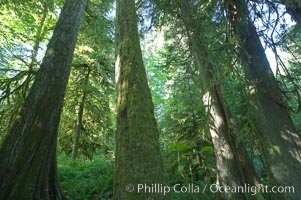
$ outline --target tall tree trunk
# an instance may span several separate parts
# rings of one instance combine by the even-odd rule
[[[291,119],[286,103],[282,97],[281,91],[271,69],[255,27],[252,22],[248,19],[248,15],[247,6],[243,0],[231,1],[227,4],[229,11],[229,20],[231,20],[235,32],[240,38],[240,55],[245,68],[245,73],[248,80],[251,95],[258,108],[254,116],[255,125],[264,140],[262,147],[268,172],[268,177],[271,185],[276,186],[294,186],[295,193],[290,192],[282,193],[272,193],[273,199],[301,199],[301,185],[301,141]]]
[[[87,91],[83,91],[81,101],[79,107],[78,115],[77,117],[76,128],[74,138],[74,144],[72,152],[72,159],[76,159],[78,152],[79,140],[82,128],[83,128],[83,124],[82,120],[83,118],[84,107],[87,96]],[[85,86],[88,85],[89,81],[90,74],[90,70],[91,70],[89,65],[82,65],[87,67],[87,73],[85,77]]]
[[[62,199],[57,178],[56,159],[56,148],[58,127],[65,93],[70,71],[70,67],[76,42],[82,16],[85,8],[86,0],[66,0],[64,7],[61,12],[60,17],[55,28],[53,35],[49,42],[45,56],[32,87],[20,113],[19,118],[5,139],[1,147],[0,154],[0,199],[8,199],[12,200],[19,199],[46,199]]]
[[[280,0],[280,2],[284,5],[285,5],[287,11],[298,24],[301,24],[301,1],[299,0]]]
[[[220,185],[231,186],[241,186],[247,183],[251,185],[257,185],[258,183],[252,163],[248,157],[247,153],[243,144],[236,139],[235,131],[235,124],[228,107],[225,101],[219,85],[216,82],[214,76],[214,69],[209,61],[208,63],[207,48],[198,40],[199,30],[197,27],[198,22],[194,20],[190,13],[194,13],[191,9],[193,6],[189,4],[187,0],[181,0],[181,10],[183,21],[188,33],[188,37],[190,41],[191,50],[196,62],[199,71],[201,88],[203,93],[203,102],[205,106],[213,119],[210,126],[210,132],[215,150],[218,174],[218,181]],[[223,194],[225,199],[236,198],[240,198],[244,199],[246,198],[245,194],[236,193],[236,194],[226,193],[228,194]]]
[[[137,191],[137,184],[147,184],[149,187],[152,184],[160,184],[167,185],[167,178],[164,172],[159,142],[159,132],[154,115],[154,108],[150,91],[147,81],[146,74],[143,62],[138,32],[136,11],[135,6],[135,0],[117,0],[117,25],[116,34],[117,44],[116,51],[117,87],[118,91],[117,114],[116,152],[115,173],[113,199],[118,200],[162,199],[169,199],[167,195],[149,192],[143,190]],[[132,192],[127,191],[126,188],[135,190]]]

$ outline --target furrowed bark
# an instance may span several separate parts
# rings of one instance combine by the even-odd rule
[[[27,97],[17,120],[14,126],[5,139],[1,147],[0,154],[0,199],[8,199],[12,200],[19,199],[41,199],[45,200],[52,199],[63,199],[59,187],[56,170],[56,152],[57,134],[61,111],[62,111],[63,101],[70,72],[70,68],[76,42],[82,16],[83,16],[86,0],[66,0],[53,34],[47,47],[47,50],[35,80]]]
[[[220,185],[229,186],[241,186],[245,184],[258,185],[258,181],[256,177],[252,162],[248,157],[247,153],[243,144],[239,141],[237,141],[236,137],[235,122],[226,103],[219,85],[216,82],[214,76],[214,69],[208,59],[206,46],[202,44],[198,38],[199,30],[195,25],[198,24],[191,15],[193,12],[187,0],[181,0],[181,11],[184,24],[187,30],[187,34],[190,41],[190,47],[200,74],[200,83],[203,94],[203,103],[212,117],[210,128],[210,132],[215,150],[218,174],[218,181]],[[245,199],[247,198],[246,194],[240,193],[233,194],[229,193],[222,194],[224,199]],[[260,196],[253,198],[261,198]]]
[[[234,34],[238,35],[241,48],[239,53],[243,63],[247,80],[252,98],[258,108],[254,115],[254,123],[261,136],[261,144],[265,159],[265,163],[267,168],[269,181],[271,186],[293,186],[295,192],[275,193],[271,193],[273,199],[301,199],[301,184],[301,142],[290,116],[287,105],[282,96],[281,91],[273,74],[256,30],[255,26],[248,18],[248,13],[247,6],[244,1],[240,0],[226,2],[226,6],[229,12],[229,18],[234,30]]]
[[[161,193],[154,193],[142,191],[138,192],[137,188],[138,184],[146,184],[150,186],[154,184],[168,185],[167,180],[163,167],[163,163],[160,151],[159,138],[159,132],[154,115],[154,108],[150,91],[147,81],[146,74],[143,62],[138,32],[136,11],[135,6],[135,0],[117,0],[117,23],[116,36],[117,40],[116,51],[116,66],[118,98],[117,105],[117,122],[115,172],[114,184],[113,199],[118,200],[163,199],[169,199],[168,195],[164,195]],[[135,190],[132,192],[126,190],[127,186]]]

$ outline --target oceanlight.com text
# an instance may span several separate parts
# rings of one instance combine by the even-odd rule
[[[201,186],[194,184],[190,184],[186,185],[176,184],[172,186],[168,186],[163,184],[156,183],[158,184],[139,184],[135,185],[131,184],[127,185],[126,189],[128,192],[147,193],[159,194],[166,195],[171,192],[180,193],[203,193],[207,192],[214,193],[247,193],[253,195],[260,193],[294,193],[295,191],[294,186],[270,186],[264,185],[252,186],[248,184],[244,184],[243,186],[221,186],[217,184],[206,184],[201,187]]]

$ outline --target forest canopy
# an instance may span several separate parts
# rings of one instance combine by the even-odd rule
[[[43,0],[32,1],[28,0],[0,0],[0,199],[39,199],[43,200],[80,199],[148,200],[157,199],[193,200],[198,199],[262,199],[301,200],[301,5],[298,0],[214,0],[210,1],[194,0]]]

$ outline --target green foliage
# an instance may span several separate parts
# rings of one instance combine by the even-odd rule
[[[10,128],[17,118],[17,114],[26,97],[30,87],[35,77],[35,74],[39,67],[40,62],[43,55],[44,48],[52,31],[58,16],[58,13],[54,10],[58,8],[60,2],[31,2],[27,1],[21,3],[11,2],[3,5],[0,12],[0,95],[0,140]]]
[[[107,200],[112,198],[113,172],[113,161],[110,157],[102,156],[96,157],[93,161],[73,160],[68,157],[62,153],[58,153],[58,169],[60,182],[63,189],[63,193],[67,199],[74,200],[97,200],[95,199]]]
[[[301,46],[301,25],[295,25],[285,34],[283,38],[283,42],[280,46],[282,51],[283,51],[287,54],[289,58],[283,58],[279,57],[279,69],[277,75],[278,81],[280,82],[280,86],[284,97],[287,101],[291,111],[291,116],[296,127],[301,136],[301,120],[300,116],[301,108],[301,66],[301,58],[300,54]],[[288,61],[287,65],[284,64]]]
[[[59,147],[61,151],[58,156],[59,174],[64,193],[67,199],[112,199],[114,139],[116,111],[116,95],[114,79],[114,21],[112,14],[113,1],[90,0],[86,9],[86,15],[83,21],[75,53],[59,131]],[[144,33],[143,49],[148,78],[155,107],[155,114],[160,130],[160,142],[165,163],[171,185],[177,184],[186,185],[193,183],[201,188],[216,181],[216,167],[214,151],[208,129],[210,119],[202,103],[202,92],[199,85],[199,75],[189,51],[190,45],[180,18],[179,1],[138,1],[137,7],[141,21],[145,20],[140,31]],[[0,141],[13,124],[38,70],[49,37],[55,25],[62,2],[58,0],[52,1],[33,1],[0,1],[1,8],[0,15]],[[237,61],[238,37],[229,34],[231,28],[221,9],[216,1],[195,1],[196,12],[190,15],[200,23],[194,25],[202,34],[198,36],[208,51],[208,57],[215,70],[215,81],[221,85],[228,105],[235,120],[239,140],[244,142],[253,161],[256,172],[263,183],[267,183],[261,152],[258,146],[261,141],[254,122],[258,109],[251,97],[249,88],[241,64]],[[280,49],[290,55],[287,63],[278,58],[279,69],[277,76],[282,91],[291,109],[291,116],[298,130],[301,130],[300,109],[301,111],[300,50],[301,43],[300,26],[286,27],[280,30],[282,35],[273,38],[278,40],[274,50]],[[74,143],[74,136],[81,102],[84,108],[79,147],[79,160],[69,159]],[[206,191],[205,194],[172,193],[172,199],[221,199]],[[164,37],[164,43],[151,38],[155,35]],[[260,11],[251,11],[252,17],[257,18]],[[267,18],[262,28],[271,31],[267,26]],[[265,42],[272,39],[262,33]],[[280,149],[274,145],[276,152]],[[87,98],[82,102],[84,94]],[[252,9],[259,8],[252,5]],[[268,13],[266,9],[262,14]]]
[[[111,2],[104,3],[96,1],[89,2],[87,14],[82,24],[73,62],[73,65],[69,81],[60,127],[59,144],[64,152],[70,155],[74,144],[74,137],[76,130],[78,114],[80,105],[83,104],[84,109],[80,136],[78,154],[86,159],[93,159],[93,155],[97,153],[108,153],[114,149],[112,142],[114,130],[114,113],[112,111],[115,98],[114,75],[114,61],[112,37],[108,33],[112,27],[112,22],[105,17],[110,10]]]
[[[207,183],[213,183],[216,177],[214,155],[213,148],[208,135],[208,119],[201,100],[201,95],[198,76],[194,68],[186,45],[177,33],[173,31],[165,31],[165,36],[166,42],[163,48],[155,51],[151,48],[147,48],[147,44],[143,46],[147,49],[144,55],[152,54],[145,59],[150,85],[155,106],[155,111],[159,127],[161,131],[161,143],[163,150],[163,155],[166,161],[166,166],[171,185],[178,184],[188,185],[190,183],[203,185]],[[180,194],[172,194],[173,199],[197,199],[203,196],[192,194]]]

